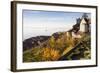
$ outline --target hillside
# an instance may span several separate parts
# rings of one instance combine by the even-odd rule
[[[34,47],[34,44],[32,48],[28,48],[28,50],[25,50],[23,54],[23,62],[33,62],[46,61],[50,61],[65,60],[70,60],[68,59],[71,54],[73,53],[73,49],[75,48],[77,49],[78,48],[80,48],[81,44],[80,45],[80,41],[83,42],[80,40],[83,40],[83,38],[79,39],[81,38],[74,38],[70,35],[65,34],[68,32],[58,32],[56,33],[55,33],[48,37],[49,38],[42,41],[42,42],[35,46]],[[86,42],[84,43],[83,44],[83,45],[90,46],[90,44],[84,44],[87,42],[88,42],[90,41],[87,41],[91,39],[89,38],[83,41]],[[82,36],[85,38],[86,38],[90,35],[87,34],[84,34],[83,32]],[[76,48],[76,44],[77,45],[79,46]],[[80,49],[77,51],[74,52],[78,52]],[[79,59],[80,58],[75,58],[75,59]],[[81,50],[81,52],[85,52],[83,51]],[[85,57],[81,57],[84,58],[85,60]],[[39,38],[38,42],[40,40]],[[76,56],[78,57],[78,55]]]
[[[34,37],[24,40],[23,43],[23,51],[25,51],[31,49],[33,47],[40,46],[38,45],[51,37],[49,36],[36,36],[38,37]]]
[[[91,43],[91,40],[90,35],[85,35],[81,40],[79,44],[78,44],[69,52],[65,54],[61,57],[60,56],[59,60],[76,60],[87,59],[91,59],[91,45],[90,47]]]

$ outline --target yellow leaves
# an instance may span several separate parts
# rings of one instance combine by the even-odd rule
[[[68,46],[74,46],[75,42],[73,38],[68,36],[67,39],[66,43],[67,43]]]
[[[52,60],[56,60],[59,59],[60,55],[58,50],[52,50],[51,52]]]
[[[50,56],[49,50],[51,49],[45,48],[44,47],[43,52],[42,54],[43,58],[49,58]]]
[[[50,47],[54,48],[55,44],[55,38],[52,36],[49,41],[49,43]]]
[[[57,60],[60,56],[59,52],[61,51],[49,48],[44,48],[43,51],[42,56],[43,60],[48,60],[46,61],[53,60]]]
[[[35,47],[33,47],[32,50],[30,50],[26,51],[26,54],[24,54],[24,60],[27,61],[36,61],[34,62],[41,61],[56,61],[62,56],[69,52],[74,46],[75,48],[75,46],[79,41],[79,39],[74,39],[69,32],[67,36],[66,34],[68,33],[57,33],[59,34],[58,37],[60,38],[57,38],[53,36],[50,37],[47,41],[48,42],[42,42],[45,44]],[[44,46],[45,45],[47,46]]]

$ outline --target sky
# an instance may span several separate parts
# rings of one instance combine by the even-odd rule
[[[54,11],[41,11],[27,10],[23,10],[23,40],[33,37],[34,37],[42,35],[51,35],[56,32],[60,32],[67,31],[72,28],[72,26],[76,23],[76,19],[80,17],[81,18],[83,14],[81,11],[81,13],[77,12],[66,12],[56,11],[58,12]],[[89,12],[88,14],[87,12],[88,16],[90,16]]]

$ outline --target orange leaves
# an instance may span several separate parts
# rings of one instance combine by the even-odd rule
[[[48,60],[46,61],[52,60],[56,60],[60,57],[60,53],[59,52],[61,51],[49,48],[44,48],[43,51],[42,55],[43,59],[44,60]]]
[[[52,36],[49,41],[49,46],[52,48],[54,48],[56,43],[55,38]]]
[[[71,36],[71,34],[67,34],[67,36],[65,32],[61,33],[58,33],[58,38],[54,37],[55,36],[51,36],[48,40],[44,42],[40,45],[36,47],[33,47],[32,50],[25,51],[27,52],[24,54],[24,60],[29,62],[32,61],[36,62],[43,61],[56,61],[63,55],[67,53],[74,47],[75,47],[76,44],[79,43],[80,39],[76,39]]]
[[[52,60],[56,60],[59,59],[60,56],[59,51],[60,50],[56,50],[52,49],[51,52]]]

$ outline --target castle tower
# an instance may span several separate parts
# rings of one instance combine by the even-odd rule
[[[80,24],[80,30],[78,31],[85,32],[89,32],[89,24],[88,23],[89,19],[86,13],[84,13],[81,19]]]
[[[83,18],[80,23],[80,30],[78,31],[85,32],[86,32],[86,24],[87,24],[84,18]]]

